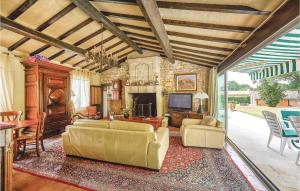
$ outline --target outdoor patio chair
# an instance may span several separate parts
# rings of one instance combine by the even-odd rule
[[[300,117],[300,111],[298,110],[292,109],[288,108],[290,109],[281,109],[280,111],[282,119],[284,123],[287,128],[292,128],[289,119],[290,116],[295,116]]]
[[[292,126],[294,127],[298,134],[298,141],[299,143],[300,133],[300,117],[298,116],[290,116],[289,118],[289,122],[290,121]],[[296,165],[300,165],[299,163],[300,155],[300,146],[298,145],[296,145],[296,140],[293,140],[293,145],[297,148],[299,149],[298,154],[296,160]]]
[[[262,111],[263,114],[270,128],[270,134],[267,146],[269,147],[269,145],[273,137],[273,136],[277,137],[281,139],[280,152],[281,156],[283,153],[284,149],[287,142],[288,141],[290,142],[293,138],[298,137],[298,136],[297,132],[293,129],[291,129],[283,128],[283,124],[281,124],[276,114],[268,111]]]

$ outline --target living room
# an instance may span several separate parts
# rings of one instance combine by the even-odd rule
[[[257,50],[299,25],[295,20],[299,17],[299,2],[282,0],[265,2],[256,0],[248,2],[234,1],[221,1],[135,0],[2,0],[0,4],[1,15],[0,44],[0,165],[0,190],[171,190],[272,190],[274,186],[229,142],[227,135],[227,85],[226,72]]]

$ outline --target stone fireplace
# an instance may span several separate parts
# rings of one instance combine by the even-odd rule
[[[125,102],[126,108],[130,109],[134,112],[136,108],[133,108],[135,95],[140,94],[144,94],[145,97],[149,94],[155,95],[155,102],[153,105],[152,110],[156,110],[156,116],[161,117],[163,113],[163,97],[162,93],[163,89],[161,85],[160,78],[160,65],[163,59],[158,55],[150,55],[152,56],[140,57],[134,57],[128,58],[129,71],[128,78],[125,88]],[[132,113],[133,116],[137,113]]]
[[[132,116],[145,117],[152,117],[157,116],[156,98],[156,94],[154,93],[134,93],[133,96],[133,103]]]

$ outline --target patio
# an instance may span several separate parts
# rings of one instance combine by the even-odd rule
[[[234,112],[229,112],[228,127],[228,136],[248,157],[276,186],[282,190],[289,191],[293,191],[300,190],[300,166],[296,166],[295,161],[298,153],[297,149],[293,147],[290,150],[287,146],[284,151],[283,156],[279,153],[280,142],[280,138],[273,138],[269,149],[267,145],[269,134],[269,128],[266,121],[264,119],[240,112],[236,111]]]

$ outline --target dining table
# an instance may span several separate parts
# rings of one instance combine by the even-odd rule
[[[20,135],[20,131],[27,128],[35,126],[38,124],[38,120],[32,119],[28,119],[30,120],[21,120],[9,121],[1,122],[1,124],[13,125],[14,127],[12,128],[14,132],[14,137],[13,139],[14,143],[13,147],[14,156],[14,160],[16,160],[19,154],[18,151],[17,139]]]

